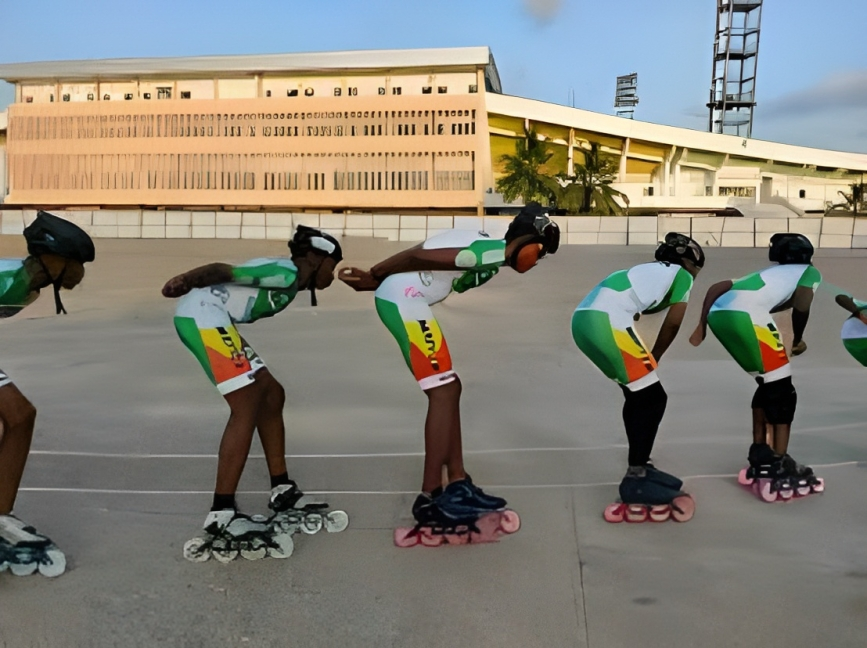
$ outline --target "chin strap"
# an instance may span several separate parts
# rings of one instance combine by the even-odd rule
[[[311,300],[311,306],[316,307],[318,304],[315,292],[315,281],[309,285],[309,289]]]
[[[56,311],[56,314],[68,314],[64,307],[60,296],[60,292],[62,284],[62,280],[66,269],[64,266],[64,269],[56,279],[49,284],[53,286]],[[47,277],[50,279],[51,277],[50,273],[40,257],[35,257],[43,269]]]

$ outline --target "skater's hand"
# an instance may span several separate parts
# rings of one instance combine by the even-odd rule
[[[373,278],[369,272],[353,267],[347,267],[340,270],[337,276],[341,281],[357,291],[371,291],[376,290],[379,286],[380,282]]]
[[[176,298],[187,294],[192,288],[183,273],[169,280],[162,289],[162,296],[170,298]]]
[[[867,311],[859,311],[857,315],[858,319],[859,319],[866,324],[867,324]]]
[[[792,350],[792,355],[795,356],[801,355],[807,348],[807,346],[803,339],[797,343],[793,345]]]
[[[693,346],[698,347],[706,337],[706,328],[699,324],[691,335],[689,341]]]

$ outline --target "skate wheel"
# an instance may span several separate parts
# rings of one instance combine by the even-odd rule
[[[811,489],[813,493],[820,493],[824,492],[825,484],[824,480],[821,478],[816,478],[816,483],[811,485]]]
[[[780,500],[786,501],[791,500],[794,495],[794,490],[790,487],[784,487],[786,486],[780,488],[778,492],[778,496]]]
[[[693,518],[695,510],[695,503],[691,496],[687,495],[682,495],[673,499],[670,505],[670,514],[672,519],[677,522],[687,522]]]
[[[444,544],[455,545],[463,545],[467,544],[471,542],[471,533],[466,532],[464,533],[450,533],[444,535]]]
[[[626,506],[624,516],[625,521],[631,523],[642,523],[648,520],[648,507],[640,504],[631,504]]]
[[[444,536],[440,534],[435,535],[428,529],[421,529],[418,534],[419,543],[427,547],[437,547],[444,543]]]
[[[797,487],[795,492],[798,497],[803,497],[809,495],[811,492],[811,488],[808,484],[807,486],[801,486]]]
[[[778,496],[778,492],[772,489],[772,480],[768,479],[761,479],[758,488],[758,493],[761,499],[769,503],[775,502]]]
[[[247,560],[258,560],[266,557],[269,549],[263,540],[254,540],[247,546],[241,549],[240,550],[240,556]]]
[[[656,505],[651,507],[648,514],[650,521],[657,523],[665,522],[672,516],[672,508],[668,505]]]
[[[603,518],[610,523],[619,523],[624,521],[625,507],[622,503],[613,503],[606,507],[603,512]]]
[[[212,542],[211,549],[212,554],[215,559],[224,564],[233,561],[238,555],[238,549],[230,546],[225,539],[217,538]]]
[[[413,527],[400,527],[395,529],[393,535],[394,543],[397,547],[406,548],[414,546],[419,543],[419,534],[414,532]]]
[[[273,539],[275,545],[268,548],[267,553],[269,557],[280,559],[284,559],[290,557],[294,550],[294,542],[291,533],[282,533],[274,536]]]
[[[9,571],[16,576],[27,576],[33,574],[37,569],[37,562],[32,562],[28,563],[9,563]]]
[[[312,535],[320,531],[323,527],[323,515],[316,513],[310,513],[305,515],[300,526],[301,531],[308,535]]]
[[[208,541],[206,539],[197,537],[190,540],[185,543],[183,549],[183,555],[185,559],[194,562],[206,562],[211,556],[208,545]]]
[[[44,576],[50,578],[57,577],[64,573],[66,569],[66,559],[64,554],[58,549],[54,548],[46,551],[45,559],[39,563],[38,568],[39,572]]]
[[[738,483],[744,486],[747,486],[753,483],[753,479],[747,476],[747,468],[743,468],[738,474]]]
[[[349,515],[344,511],[338,510],[328,512],[325,516],[323,521],[326,531],[330,533],[335,533],[344,531],[349,526]]]
[[[517,532],[521,526],[521,521],[519,516],[514,510],[506,510],[501,513],[499,525],[501,531],[506,534],[511,534]]]

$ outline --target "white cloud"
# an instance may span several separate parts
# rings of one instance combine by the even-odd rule
[[[858,70],[832,75],[809,87],[777,97],[761,104],[759,109],[766,117],[782,117],[808,115],[851,108],[862,108],[867,105],[867,70]]]

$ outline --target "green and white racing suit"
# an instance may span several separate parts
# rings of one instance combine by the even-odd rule
[[[855,359],[864,366],[867,366],[867,325],[857,315],[853,315],[845,320],[841,332],[841,338],[844,346],[850,354]],[[854,299],[852,300],[859,309],[863,309],[867,308],[867,302]]]
[[[13,316],[36,299],[39,295],[39,291],[30,290],[31,277],[25,269],[23,259],[0,259],[0,318],[5,318]],[[4,372],[0,371],[0,387],[10,384],[11,380]]]
[[[177,305],[174,323],[181,340],[199,361],[209,378],[223,396],[252,383],[256,372],[266,365],[239,334],[235,325],[239,323],[251,323],[263,318],[273,316],[285,309],[297,294],[297,268],[291,260],[286,258],[256,258],[232,268],[233,282],[194,289],[180,299]]]
[[[449,271],[445,270],[409,272],[388,276],[375,291],[375,305],[380,318],[398,342],[406,363],[423,391],[454,381],[456,377],[446,342],[430,307],[446,298],[453,292],[461,293],[486,283],[496,274],[505,261],[505,240],[491,239],[486,233],[464,230],[450,230],[434,236],[422,243],[422,249],[458,249],[456,264],[461,270]]]

